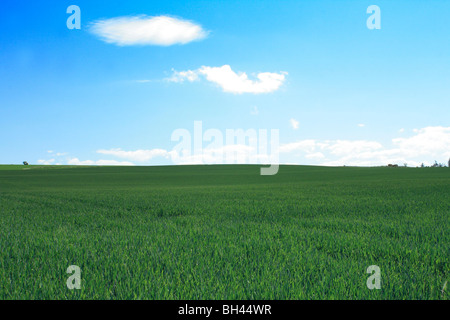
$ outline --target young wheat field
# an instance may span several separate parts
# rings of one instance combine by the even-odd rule
[[[259,176],[260,165],[216,165],[210,166],[125,167],[0,166],[0,299],[449,299],[444,285],[449,279],[450,168],[367,168],[343,167],[281,166],[277,176]],[[81,289],[69,290],[66,284],[70,264],[81,267]],[[379,266],[381,274],[381,289],[369,290],[366,283],[370,274],[365,271],[372,265]]]

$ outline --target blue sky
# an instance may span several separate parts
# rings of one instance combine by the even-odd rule
[[[279,129],[280,163],[332,165],[384,165],[390,162],[414,166],[421,163],[446,162],[450,156],[450,30],[448,26],[450,1],[127,1],[56,1],[55,2],[2,1],[0,16],[0,132],[1,136],[0,163],[20,163],[25,160],[34,164],[128,164],[145,165],[172,164],[171,152],[177,143],[170,139],[175,129],[184,128],[193,132],[194,121],[202,121],[203,129],[215,128],[225,133],[226,129]],[[75,4],[81,8],[81,30],[68,30],[66,8]],[[381,10],[381,29],[369,30],[366,25],[368,5],[377,5]],[[152,30],[147,21],[163,17],[177,33],[173,44],[164,29]],[[137,25],[118,22],[141,22],[143,30],[137,32]],[[232,80],[244,73],[248,79],[241,82]],[[190,81],[185,74],[191,74],[196,81]],[[127,44],[116,42],[119,36]],[[168,42],[162,45],[155,38]],[[258,79],[262,73],[268,77]]]

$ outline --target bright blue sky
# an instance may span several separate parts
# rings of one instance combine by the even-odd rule
[[[448,25],[450,1],[167,1],[16,1],[2,1],[0,15],[0,133],[1,137],[0,163],[20,163],[25,160],[31,163],[105,163],[99,160],[124,161],[136,164],[172,164],[169,158],[158,156],[143,160],[133,151],[170,150],[177,144],[171,141],[171,133],[179,127],[193,131],[194,120],[202,120],[204,129],[280,129],[281,163],[375,165],[390,162],[417,164],[447,161],[450,156],[450,29]],[[188,43],[168,46],[148,45],[119,46],[104,41],[88,30],[94,21],[135,15],[170,16],[197,24],[209,33],[206,38]],[[235,73],[245,72],[252,81],[261,71],[277,74],[287,73],[280,87],[268,93],[230,93],[202,76],[198,81],[170,82],[174,71],[197,70],[203,66],[220,67],[228,64]],[[381,8],[381,30],[368,30],[366,8],[373,3]],[[81,8],[81,30],[68,30],[66,8],[73,4]],[[119,149],[130,153],[102,154],[97,151]],[[291,118],[299,122],[297,130],[290,125]]]

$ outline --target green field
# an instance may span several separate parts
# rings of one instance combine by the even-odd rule
[[[372,168],[292,166],[282,166],[276,176],[259,176],[259,166],[245,165],[221,165],[215,166],[130,167],[68,167],[0,166],[0,299],[448,299],[448,289],[442,289],[449,278],[450,168]],[[69,290],[66,286],[68,265],[78,265],[82,271],[82,290]],[[381,290],[368,290],[366,268],[377,264],[381,270]]]

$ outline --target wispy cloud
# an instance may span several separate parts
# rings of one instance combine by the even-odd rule
[[[56,159],[41,160],[43,159],[39,160],[38,159],[37,163],[43,165],[49,165],[54,164],[55,160]]]
[[[207,81],[217,84],[223,91],[236,94],[251,93],[255,94],[268,93],[278,90],[285,81],[287,72],[274,73],[266,72],[259,73],[255,76],[256,80],[251,80],[245,72],[234,72],[229,65],[224,65],[220,67],[201,66],[201,68],[194,70],[180,71],[182,72],[173,71],[172,77],[165,79],[168,81],[180,83],[186,81],[192,82],[198,80],[199,76],[203,76]]]
[[[170,152],[166,150],[162,149],[154,149],[144,150],[126,151],[119,148],[112,149],[106,150],[102,149],[97,151],[97,153],[106,155],[110,155],[116,157],[133,161],[141,162],[145,162],[150,160],[156,157],[166,157],[166,158],[170,156]]]
[[[290,124],[293,129],[296,130],[299,128],[299,123],[296,119],[292,118],[290,120]]]
[[[178,72],[173,69],[172,70],[173,74],[172,77],[166,79],[167,81],[172,82],[180,83],[186,81],[192,82],[197,80],[199,79],[197,71],[193,71],[191,70]]]
[[[98,165],[103,166],[101,165],[108,166],[108,165],[115,166],[132,166],[135,164],[134,163],[126,161],[106,160],[95,160],[97,161],[91,160],[84,160],[82,161],[77,158],[72,158],[67,161],[68,166],[69,165]]]
[[[92,23],[89,30],[105,42],[115,44],[119,46],[146,45],[168,46],[178,44],[186,44],[193,41],[203,39],[209,34],[200,25],[190,21],[167,16],[162,16],[150,17],[143,15],[137,16],[129,16],[98,20]]]

